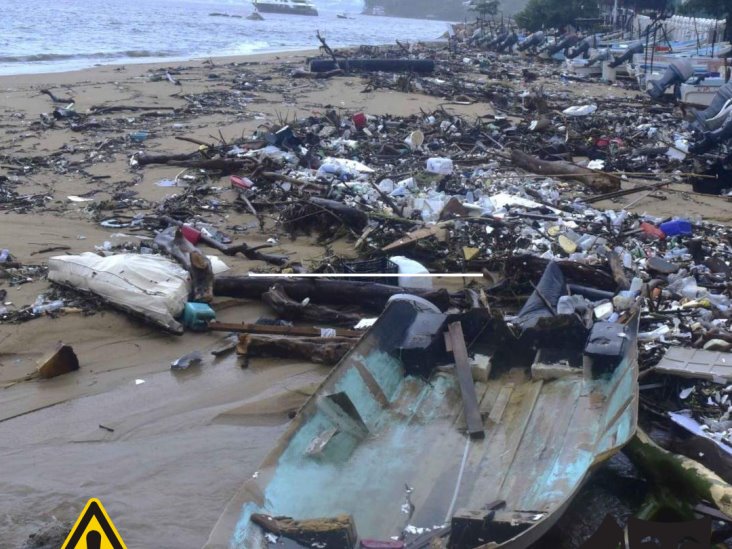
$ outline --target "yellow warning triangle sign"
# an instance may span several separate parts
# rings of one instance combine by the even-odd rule
[[[122,539],[101,503],[98,499],[92,498],[87,503],[61,548],[62,549],[127,549]]]

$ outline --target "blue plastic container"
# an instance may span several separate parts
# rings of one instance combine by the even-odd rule
[[[204,303],[188,302],[185,306],[183,314],[183,323],[185,327],[195,331],[203,331],[207,328],[208,322],[215,320],[215,312],[209,305]]]
[[[677,219],[660,224],[659,227],[668,237],[679,236],[688,236],[692,235],[692,225],[689,221],[681,219]]]

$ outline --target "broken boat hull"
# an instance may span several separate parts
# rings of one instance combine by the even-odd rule
[[[270,548],[266,532],[250,520],[255,513],[301,520],[351,514],[360,539],[388,540],[393,536],[403,536],[407,541],[436,527],[451,524],[453,547],[525,547],[540,538],[558,519],[593,468],[619,450],[635,433],[637,418],[637,317],[624,327],[628,350],[614,369],[599,375],[577,361],[562,370],[535,360],[528,341],[516,340],[503,321],[480,311],[450,317],[409,302],[393,302],[370,331],[328,376],[314,396],[305,404],[282,439],[222,516],[206,548]],[[485,439],[467,437],[460,387],[454,369],[435,366],[452,362],[442,337],[448,324],[460,320],[471,351],[491,354],[495,363],[488,381],[474,384],[485,429]],[[559,328],[549,340],[560,341],[572,318],[561,319],[538,339]],[[505,502],[485,527],[486,504],[497,501]]]

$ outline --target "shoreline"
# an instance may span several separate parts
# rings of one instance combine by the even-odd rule
[[[56,71],[53,66],[40,67],[40,71],[12,72],[5,72],[1,63],[0,65],[0,78],[42,75],[64,75],[68,73],[77,73],[85,71],[126,66],[160,66],[173,63],[204,62],[209,60],[229,63],[233,62],[250,60],[254,58],[266,57],[287,54],[304,54],[312,52],[316,54],[320,51],[320,47],[314,42],[311,46],[276,46],[259,49],[247,53],[229,54],[158,57],[121,57],[112,59],[108,62],[96,62],[73,68],[63,67],[63,63],[59,63],[59,67]],[[357,48],[361,45],[366,45],[372,47],[383,47],[391,45],[386,43],[376,44],[335,44],[329,44],[333,49],[347,50]],[[447,43],[442,35],[429,40],[418,40],[417,43],[438,45]],[[17,61],[17,65],[34,65],[34,61],[26,62]],[[78,57],[71,56],[60,61],[72,61]],[[459,22],[443,21],[447,25],[453,26]],[[84,58],[79,56],[80,61]]]
[[[255,61],[264,62],[278,60],[280,56],[294,56],[306,58],[311,54],[317,55],[319,48],[298,48],[290,50],[264,51],[238,55],[211,56],[205,57],[181,57],[161,58],[153,61],[147,60],[142,61],[122,62],[98,63],[87,67],[54,71],[12,73],[4,74],[0,73],[0,87],[4,80],[23,79],[36,80],[46,77],[57,77],[65,81],[70,77],[80,77],[87,73],[115,70],[122,68],[132,68],[141,70],[168,67],[173,63],[188,63],[192,66],[197,67],[212,60],[215,65],[220,64],[243,63]]]

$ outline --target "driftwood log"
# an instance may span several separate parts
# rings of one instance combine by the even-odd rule
[[[175,227],[170,227],[164,231],[158,234],[155,239],[156,243],[187,270],[191,276],[192,285],[191,294],[192,301],[203,302],[211,302],[213,298],[213,289],[214,277],[212,267],[209,259],[184,237],[180,229]]]
[[[499,272],[517,284],[529,284],[529,282],[538,282],[550,260],[536,256],[525,254],[523,255],[499,256],[486,260],[468,262],[468,269],[484,269],[494,272]],[[556,261],[568,283],[578,284],[606,291],[615,291],[617,286],[616,282],[608,270],[598,267],[568,260]]]
[[[305,279],[283,279],[271,277],[252,277],[222,276],[214,280],[214,295],[218,296],[251,299],[259,299],[276,284],[280,284],[289,297],[296,300],[308,298],[319,304],[342,305],[356,305],[375,312],[380,312],[384,309],[389,298],[397,294],[410,294],[419,296],[431,302],[443,311],[451,306],[451,297],[447,290],[443,289],[430,290],[413,288],[404,288],[374,283],[341,280]]]
[[[599,193],[607,193],[619,190],[621,186],[621,179],[614,175],[596,171],[581,167],[566,161],[545,161],[517,150],[511,150],[511,160],[516,166],[535,174],[551,176],[565,176],[585,184],[591,189]]]
[[[341,220],[344,224],[360,233],[365,228],[368,223],[368,217],[366,213],[359,209],[334,200],[312,197],[308,202],[313,205],[326,210]]]
[[[262,301],[275,311],[282,318],[289,320],[304,320],[332,325],[354,325],[362,319],[362,315],[344,312],[324,306],[311,303],[307,300],[297,301],[290,298],[281,284],[278,284],[262,295]]]
[[[352,516],[346,514],[330,518],[299,520],[284,516],[276,516],[254,513],[251,517],[251,521],[258,525],[266,531],[292,539],[308,547],[312,546],[348,548],[355,547],[358,540],[355,523]]]
[[[156,164],[166,164],[172,161],[189,161],[194,162],[193,158],[199,158],[199,152],[197,152],[178,154],[163,154],[159,155],[143,154],[139,154],[136,158],[139,166],[142,166]]]
[[[357,343],[359,339],[336,337],[329,338],[315,337],[272,336],[252,334],[242,334],[236,348],[237,354],[247,357],[271,357],[306,360],[314,363],[332,366],[338,363],[343,356]]]
[[[257,161],[250,158],[216,158],[210,159],[202,157],[199,150],[191,153],[177,154],[161,154],[157,155],[145,154],[138,154],[136,158],[139,166],[143,166],[155,164],[162,164],[181,167],[200,169],[205,169],[218,171],[224,174],[230,174],[242,171],[248,172],[257,167]]]
[[[344,75],[344,71],[341,69],[335,69],[330,71],[322,72],[313,72],[303,69],[298,69],[292,72],[292,77],[295,78],[324,79],[327,79],[336,76]]]

